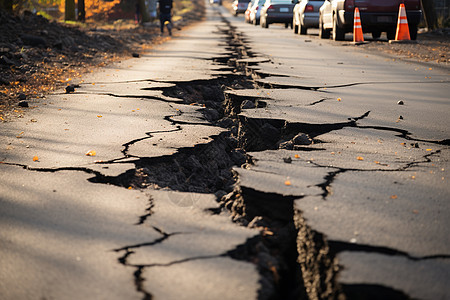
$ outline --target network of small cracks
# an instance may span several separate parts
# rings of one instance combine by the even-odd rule
[[[309,160],[307,161],[314,166],[320,168],[331,168],[335,170],[328,172],[324,178],[324,182],[315,185],[323,190],[321,196],[324,201],[331,193],[333,183],[339,175],[344,173],[351,172],[398,172],[405,171],[413,167],[423,163],[430,163],[432,162],[430,158],[431,157],[440,153],[441,153],[441,150],[437,150],[427,154],[422,157],[422,160],[418,160],[406,163],[405,165],[398,168],[392,169],[383,169],[379,168],[375,169],[349,168],[341,168],[334,166],[333,167],[317,164],[319,163]]]

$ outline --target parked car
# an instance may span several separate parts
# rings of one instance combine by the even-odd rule
[[[295,33],[306,34],[308,28],[319,28],[319,9],[323,4],[325,0],[300,0],[295,6],[293,10],[293,28]]]
[[[354,8],[359,7],[362,27],[364,33],[372,33],[373,38],[379,38],[382,32],[386,32],[388,39],[394,39],[396,30],[400,3],[405,3],[411,39],[415,40],[417,37],[417,30],[422,14],[420,0],[326,0],[320,9],[319,26],[319,36],[322,38],[329,38],[331,32],[334,40],[344,40],[345,33],[353,31]]]
[[[244,13],[244,18],[246,23],[251,23],[250,18],[250,10],[256,0],[251,0],[248,4],[246,11]]]
[[[260,23],[260,16],[261,10],[266,0],[257,0],[253,5],[250,10],[250,22],[255,25],[259,25]]]
[[[248,6],[248,2],[249,4],[250,0],[235,0],[232,4],[232,8],[235,16],[238,16],[238,14],[243,13],[245,12]]]
[[[222,0],[210,0],[210,4],[215,4],[222,5]]]
[[[290,25],[292,27],[293,10],[294,6],[291,0],[267,0],[261,10],[260,17],[260,23],[263,28],[268,28],[270,24],[277,23],[284,23],[286,28]]]

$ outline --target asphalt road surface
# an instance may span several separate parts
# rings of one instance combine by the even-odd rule
[[[32,103],[21,119],[2,124],[0,153],[0,299],[344,299],[450,299],[450,207],[449,166],[450,90],[448,69],[374,55],[352,45],[321,40],[316,36],[299,36],[276,24],[267,29],[246,24],[219,6],[208,6],[206,20],[184,31],[146,55],[111,66],[83,78],[73,93],[57,92],[43,101]]]

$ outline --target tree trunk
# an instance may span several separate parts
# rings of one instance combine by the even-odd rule
[[[74,21],[76,20],[75,15],[75,1],[73,0],[65,0],[65,20],[68,21]]]
[[[78,0],[77,4],[78,10],[78,21],[85,22],[85,14],[86,16],[85,7],[85,0]]]
[[[0,0],[0,8],[5,9],[7,12],[12,13],[13,4],[13,0]]]
[[[145,0],[138,0],[139,10],[139,11],[141,15],[141,22],[146,22],[150,21],[150,17],[148,11],[146,7]]]
[[[434,5],[434,0],[421,0],[422,7],[427,28],[430,30],[433,30],[437,28],[437,18]]]

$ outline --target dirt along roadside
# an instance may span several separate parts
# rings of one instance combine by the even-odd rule
[[[450,67],[450,28],[446,28],[428,32],[425,31],[419,32],[417,40],[410,43],[402,43],[390,44],[385,40],[377,40],[358,46],[367,51],[374,52],[396,59],[410,60],[446,68]]]
[[[119,20],[111,24],[90,23],[73,25],[54,21],[50,21],[41,16],[30,12],[26,12],[18,16],[10,15],[0,9],[0,77],[0,122],[6,122],[12,118],[22,117],[26,108],[45,98],[48,93],[65,86],[80,83],[82,75],[95,69],[133,56],[138,57],[140,53],[147,51],[154,45],[167,41],[171,37],[159,35],[159,23],[156,19],[153,23],[141,25],[135,25],[133,20]],[[174,16],[175,26],[178,30],[202,19],[204,12],[204,0],[195,0],[186,4],[186,1],[175,1],[174,10]]]

